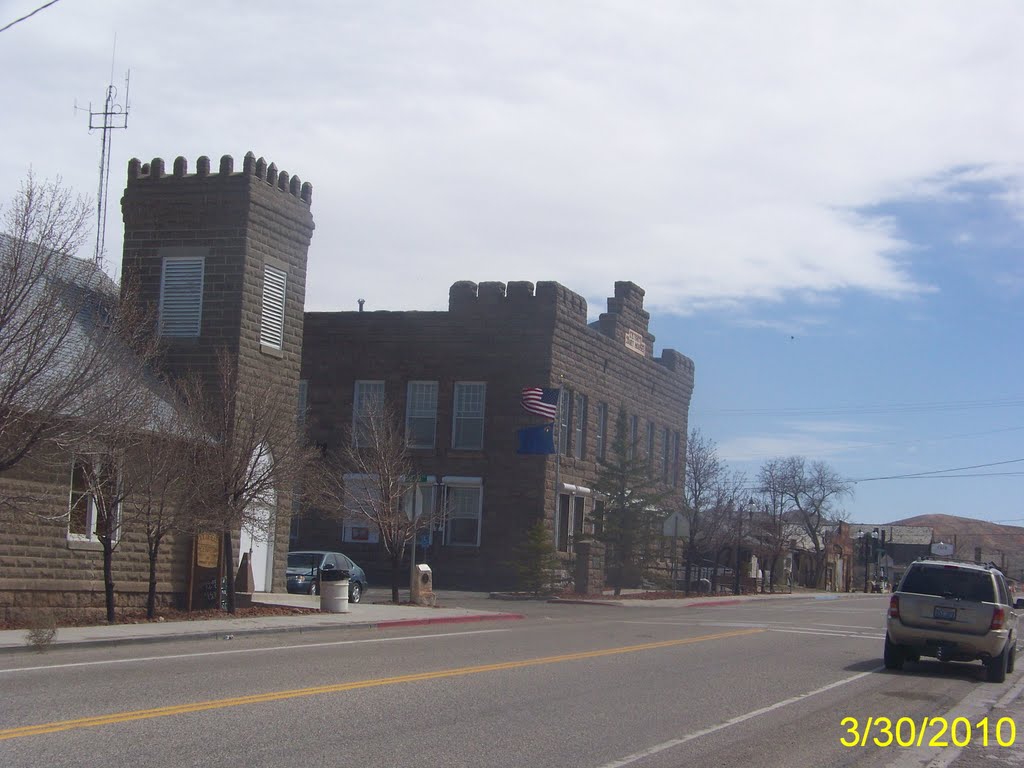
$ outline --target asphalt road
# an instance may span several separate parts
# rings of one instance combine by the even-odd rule
[[[0,657],[0,766],[242,766],[578,766],[582,768],[705,766],[921,765],[933,758],[952,758],[952,748],[874,746],[875,729],[864,747],[843,747],[841,739],[852,739],[842,719],[855,717],[861,730],[869,717],[924,719],[963,713],[978,720],[1021,674],[998,686],[986,683],[981,665],[908,664],[903,674],[880,671],[885,597],[845,596],[836,600],[792,599],[701,607],[609,607],[515,603],[525,620],[388,631],[351,630],[80,650]]]

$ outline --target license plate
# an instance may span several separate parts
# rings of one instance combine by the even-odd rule
[[[955,620],[956,616],[956,609],[951,607],[935,606],[933,615],[935,619],[942,620]]]

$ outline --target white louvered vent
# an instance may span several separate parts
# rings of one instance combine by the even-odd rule
[[[205,259],[201,256],[190,256],[186,257],[164,257],[163,262],[161,284],[159,326],[161,336],[176,337],[196,337],[200,335],[204,268]]]
[[[283,344],[283,332],[285,308],[286,282],[286,272],[270,266],[264,266],[263,302],[262,307],[260,338],[261,344],[281,349]]]

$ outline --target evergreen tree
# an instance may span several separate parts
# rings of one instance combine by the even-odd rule
[[[560,563],[555,553],[552,538],[545,521],[542,517],[528,530],[525,539],[516,550],[516,559],[514,565],[517,572],[520,589],[536,595],[553,590],[553,586]]]
[[[656,526],[662,517],[661,506],[667,494],[657,489],[651,472],[648,457],[641,455],[638,440],[630,436],[625,408],[620,408],[616,421],[614,437],[607,460],[599,469],[594,491],[604,497],[603,509],[592,515],[595,528],[595,538],[606,544],[606,562],[610,584],[618,596],[627,583],[640,582],[642,575],[642,565],[646,558]]]

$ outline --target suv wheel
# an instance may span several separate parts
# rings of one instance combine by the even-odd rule
[[[1004,683],[1008,669],[1008,658],[1010,654],[1009,643],[999,655],[988,660],[987,665],[987,678],[989,682],[996,683]]]
[[[883,659],[885,668],[889,670],[898,670],[902,669],[905,658],[903,649],[892,643],[887,633],[885,640],[884,651],[884,657]]]

